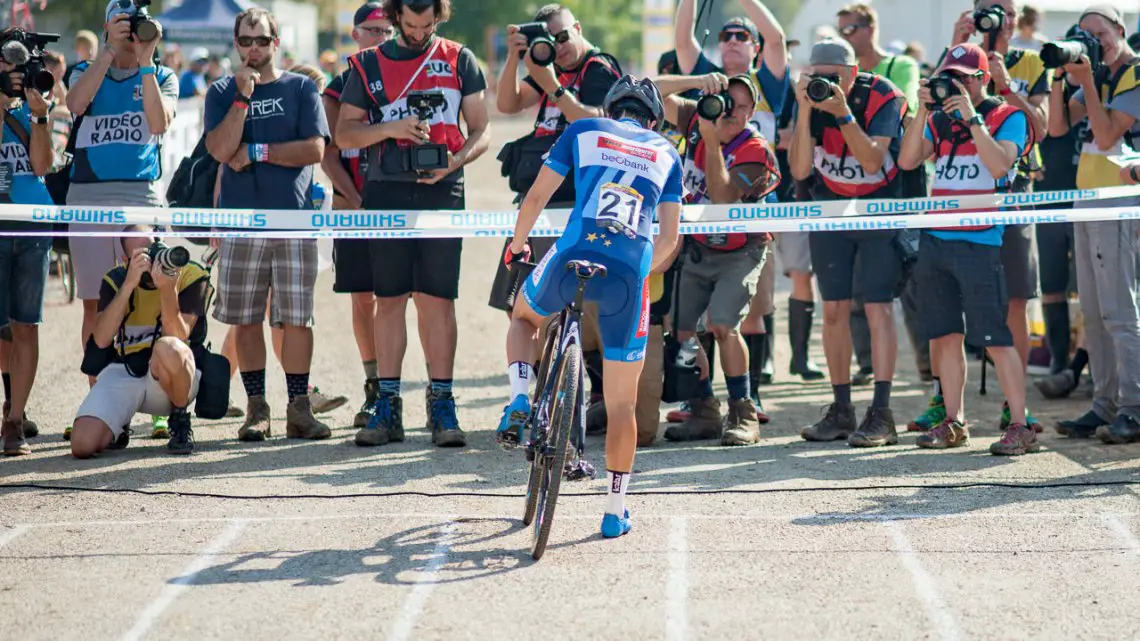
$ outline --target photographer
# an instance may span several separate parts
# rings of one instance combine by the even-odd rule
[[[197,398],[201,376],[195,354],[204,347],[207,335],[206,304],[210,291],[209,274],[201,265],[190,261],[185,248],[167,248],[155,239],[143,237],[125,237],[115,240],[126,266],[117,266],[103,277],[96,326],[84,354],[84,371],[97,379],[77,412],[71,437],[71,452],[76,458],[85,459],[110,448],[119,449],[125,445],[127,429],[135,413],[169,416],[170,438],[167,449],[173,454],[192,454],[194,443],[188,406]],[[176,267],[162,257],[181,250],[184,266]],[[130,226],[124,231],[141,232],[153,231],[147,226]]]
[[[989,350],[1010,410],[1010,421],[1002,439],[989,448],[992,454],[1017,455],[1039,450],[1035,431],[1025,424],[1025,371],[1006,321],[1007,304],[1001,256],[1003,225],[991,225],[980,219],[976,225],[923,230],[914,275],[918,296],[919,321],[924,339],[930,340],[932,357],[939,359],[941,379],[934,379],[944,398],[944,418],[916,440],[919,447],[939,450],[969,445],[969,430],[964,417],[965,356],[963,350],[964,338]],[[900,169],[909,170],[933,157],[936,164],[932,196],[998,193],[1007,191],[1016,173],[1016,164],[1027,149],[1030,139],[1028,119],[1022,111],[986,93],[990,77],[988,55],[975,44],[961,44],[950,49],[934,79],[924,82],[919,95],[920,106],[916,121],[926,125],[907,129],[898,160]]]
[[[490,130],[484,96],[486,81],[473,53],[461,44],[436,35],[437,28],[450,17],[450,0],[387,0],[384,12],[399,26],[400,37],[350,57],[351,72],[342,95],[336,142],[342,148],[368,148],[368,167],[362,205],[370,210],[462,210],[465,206],[464,167],[487,151],[490,143]],[[465,447],[467,439],[459,424],[451,385],[458,334],[454,302],[458,295],[462,239],[370,239],[374,293],[377,297],[375,325],[380,389],[370,422],[356,434],[357,445],[381,445],[404,438],[400,390],[402,363],[407,343],[406,308],[409,297],[414,296],[431,384],[427,396],[428,427],[437,446]]]
[[[75,149],[66,201],[68,205],[164,207],[166,203],[158,180],[162,174],[160,142],[174,118],[178,95],[178,78],[170,68],[155,65],[155,53],[163,32],[156,22],[149,22],[155,29],[152,40],[144,41],[132,26],[132,18],[140,17],[138,4],[129,0],[111,0],[107,5],[104,32],[106,43],[93,61],[79,63],[72,72],[66,102],[75,119]],[[119,250],[113,237],[70,237],[70,250],[76,273],[77,295],[84,303],[81,342],[84,346],[93,329],[101,285],[101,277],[112,268]],[[70,232],[106,230],[104,225],[70,223]]]
[[[38,428],[27,417],[25,411],[37,372],[39,355],[38,326],[41,322],[51,246],[50,225],[0,220],[0,369],[3,373],[5,399],[0,417],[3,454],[8,456],[30,454],[26,439],[38,435]],[[9,61],[0,60],[0,72],[6,100],[3,130],[5,161],[0,164],[0,203],[38,205],[50,205],[52,201],[42,177],[50,171],[53,159],[48,100],[32,86],[25,87],[25,74]],[[44,237],[17,237],[2,235],[10,231],[43,231]],[[23,33],[8,29],[0,33],[0,43],[8,43]]]
[[[686,342],[695,335],[698,321],[707,311],[709,326],[719,347],[729,395],[728,415],[722,426],[719,401],[714,397],[707,375],[702,382],[701,396],[690,400],[691,415],[680,425],[669,427],[664,437],[672,442],[720,438],[721,445],[747,445],[759,442],[761,421],[767,422],[767,416],[760,416],[750,394],[748,359],[739,327],[757,287],[771,240],[770,234],[725,233],[693,236],[686,244],[686,259],[679,281],[679,304],[673,314],[679,342]],[[663,77],[656,81],[665,99],[665,120],[679,124],[685,133],[684,182],[688,194],[686,202],[693,204],[757,202],[773,191],[781,178],[771,144],[748,123],[759,96],[748,76],[725,77],[717,73],[695,77]],[[706,94],[696,102],[673,95],[698,88]],[[714,106],[720,113],[709,113]]]
[[[539,9],[524,33],[518,25],[507,25],[508,53],[497,83],[497,107],[503,114],[514,115],[538,106],[538,112],[533,133],[511,144],[538,159],[547,152],[568,124],[580,119],[603,116],[601,106],[607,93],[620,77],[620,68],[613,57],[600,51],[584,38],[581,26],[569,9],[557,4],[549,4]],[[511,272],[498,260],[498,265],[489,300],[491,307],[510,313],[513,302],[512,292],[518,291],[522,276],[518,271]],[[524,163],[521,155],[512,155],[517,161],[507,168],[513,183],[531,185],[536,178],[542,162]],[[574,181],[568,179],[552,198],[548,208],[572,208],[575,200]],[[557,239],[553,237],[537,237],[530,239],[533,260],[538,263]],[[552,40],[554,59],[548,64],[540,64],[542,57]],[[518,78],[520,59],[528,73],[521,83]],[[541,28],[546,30],[534,41],[533,34]]]
[[[1140,440],[1140,372],[1134,365],[1140,361],[1140,326],[1134,292],[1137,254],[1135,239],[1139,228],[1134,220],[1083,222],[1074,226],[1078,286],[1085,325],[1085,344],[1095,388],[1091,410],[1075,420],[1063,422],[1059,429],[1071,437],[1088,437],[1094,433],[1106,443],[1124,443]],[[1050,134],[1060,135],[1087,118],[1088,130],[1084,137],[1076,181],[1080,189],[1105,188],[1138,181],[1134,165],[1123,172],[1112,157],[1133,154],[1140,131],[1140,59],[1125,41],[1126,31],[1122,17],[1113,7],[1098,5],[1086,9],[1078,23],[1080,31],[1057,52],[1071,59],[1074,48],[1081,57],[1055,70],[1053,80],[1055,87],[1068,74],[1081,87],[1069,102],[1068,116],[1060,103],[1062,91],[1054,90]],[[1077,208],[1137,206],[1136,196],[1117,199],[1077,202]],[[1042,47],[1045,55],[1052,45]]]
[[[824,303],[824,348],[835,398],[822,421],[803,429],[802,438],[811,441],[832,441],[846,438],[851,446],[869,447],[897,443],[898,439],[889,402],[898,346],[892,302],[903,275],[902,256],[896,248],[896,230],[873,230],[845,232],[813,232],[809,237],[812,265]],[[789,156],[792,175],[796,180],[809,182],[813,200],[899,198],[902,192],[896,160],[907,102],[900,90],[882,76],[858,72],[858,61],[851,46],[844,40],[824,40],[814,45],[810,59],[812,73],[801,76],[796,87],[797,113]],[[875,379],[875,396],[857,430],[851,395],[850,368],[852,345],[849,323],[853,298],[858,295],[864,302],[870,327]]]

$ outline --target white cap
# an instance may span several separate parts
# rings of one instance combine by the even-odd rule
[[[208,60],[210,53],[208,49],[204,47],[197,47],[191,51],[189,58],[190,62],[204,61]]]

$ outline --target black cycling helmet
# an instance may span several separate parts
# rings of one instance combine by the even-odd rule
[[[626,110],[639,112],[655,122],[655,130],[660,130],[664,123],[664,109],[662,96],[656,85],[647,78],[636,80],[628,74],[619,79],[611,88],[604,99],[603,108],[607,116],[612,117]]]

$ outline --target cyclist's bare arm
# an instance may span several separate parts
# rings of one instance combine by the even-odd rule
[[[651,267],[651,273],[663,273],[668,269],[676,255],[679,244],[679,221],[682,207],[680,203],[668,202],[659,204],[657,209],[659,224],[659,233],[655,239]]]
[[[552,196],[562,184],[565,177],[549,167],[544,166],[523,201],[518,216],[511,245],[511,251],[516,254],[521,253],[528,237],[542,211],[548,204]]]

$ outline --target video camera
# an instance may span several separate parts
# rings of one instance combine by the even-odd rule
[[[700,97],[697,103],[696,108],[698,116],[706,120],[715,121],[735,109],[735,101],[727,90],[722,92],[713,94],[707,94]]]
[[[33,87],[42,94],[52,90],[56,81],[54,75],[45,68],[43,54],[46,44],[60,41],[60,36],[56,34],[36,33],[14,28],[0,46],[0,57],[6,62],[15,66],[13,72],[0,76],[0,90],[6,95],[14,98],[23,97],[24,86]],[[11,73],[20,73],[24,76],[21,84],[12,82]]]
[[[961,93],[957,85],[953,76],[945,72],[939,72],[930,79],[927,86],[930,92],[933,102],[927,105],[928,109],[933,110],[941,110],[945,102],[951,97]]]
[[[410,169],[416,171],[429,171],[448,168],[448,146],[438,143],[426,143],[419,145],[413,145],[410,149]],[[430,121],[438,111],[446,109],[447,102],[445,96],[437,91],[414,90],[409,92],[406,99],[408,107],[421,121]]]
[[[1098,38],[1086,31],[1075,26],[1069,32],[1064,40],[1043,44],[1040,53],[1040,58],[1046,68],[1054,69],[1069,64],[1078,62],[1085,55],[1089,60],[1091,68],[1095,70],[1102,64],[1103,58],[1102,46]]]
[[[158,38],[160,31],[160,24],[151,17],[148,8],[152,4],[152,0],[118,0],[117,6],[108,16],[108,23],[119,15],[129,15],[130,32],[143,42],[150,42]]]
[[[518,25],[519,32],[526,37],[531,58],[535,64],[545,67],[553,64],[557,56],[554,40],[545,22],[533,22]]]
[[[986,8],[980,8],[975,10],[972,17],[976,30],[981,33],[989,34],[993,34],[1001,31],[1007,18],[1006,12],[1002,6],[997,5]]]
[[[831,97],[834,93],[834,89],[840,82],[840,77],[838,73],[831,74],[812,74],[805,88],[805,92],[809,99],[816,103],[822,103]]]

